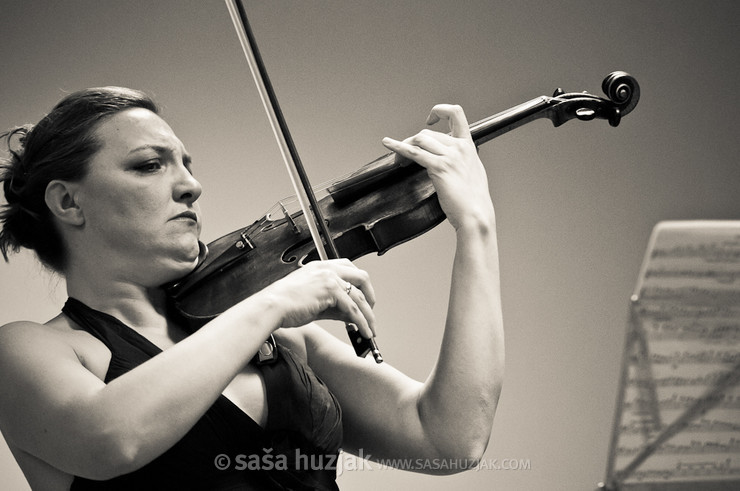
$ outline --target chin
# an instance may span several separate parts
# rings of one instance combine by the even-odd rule
[[[200,248],[196,244],[195,250],[191,250],[188,254],[183,255],[180,257],[174,260],[176,269],[186,274],[195,269],[200,262],[201,256]]]
[[[196,238],[189,238],[185,243],[178,245],[176,250],[172,251],[172,258],[178,262],[189,263],[193,265],[198,263],[204,249],[208,250],[205,245]]]
[[[201,253],[200,248],[196,245],[195,250],[190,250],[186,252],[181,250],[171,255],[164,261],[160,264],[161,278],[164,280],[159,283],[164,284],[173,282],[185,276],[194,270],[200,262]]]

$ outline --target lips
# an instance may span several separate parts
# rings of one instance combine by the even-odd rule
[[[186,211],[184,212],[179,214],[172,218],[174,220],[183,218],[192,220],[196,222],[198,221],[198,218],[196,213],[192,211]]]

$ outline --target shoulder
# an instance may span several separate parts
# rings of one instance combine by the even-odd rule
[[[84,366],[94,372],[100,371],[111,354],[102,343],[87,333],[76,328],[66,316],[60,315],[43,324],[31,321],[18,321],[9,323],[0,327],[0,370],[8,370],[12,371],[27,368],[33,365],[43,365],[47,368],[57,360],[71,360]],[[92,370],[98,365],[102,365],[99,370]],[[100,363],[92,363],[98,359]]]
[[[31,321],[16,321],[4,325],[0,327],[0,350],[9,345],[15,345],[22,342],[35,339],[40,337],[43,338],[54,335],[52,329],[46,325]]]
[[[0,327],[0,366],[6,367],[10,364],[20,362],[29,362],[39,353],[44,353],[48,350],[57,351],[63,351],[70,348],[69,343],[64,341],[64,337],[56,326],[60,321],[53,320],[46,324],[29,321],[18,321],[9,323]]]
[[[4,344],[9,343],[13,344],[30,340],[45,341],[61,341],[77,332],[65,315],[61,314],[43,324],[37,322],[24,320],[11,322],[0,327],[0,350]]]
[[[2,399],[4,404],[0,404],[0,422],[5,422],[8,410],[12,414],[21,412],[23,404],[17,406],[9,401],[22,400],[31,393],[36,393],[30,388],[45,384],[45,380],[57,373],[59,365],[78,361],[73,348],[67,343],[48,326],[30,321],[16,321],[0,327],[0,391],[3,395]],[[14,395],[8,399],[9,393]]]
[[[45,324],[27,321],[13,322],[0,327],[0,426],[18,441],[22,440],[22,432],[28,430],[24,425],[29,412],[33,412],[35,408],[61,407],[75,395],[103,384],[100,374],[105,370],[93,371],[84,360],[86,356],[98,360],[101,367],[105,365],[105,346],[100,350],[88,348],[89,343],[99,342],[83,331],[75,331],[64,318],[56,318]]]

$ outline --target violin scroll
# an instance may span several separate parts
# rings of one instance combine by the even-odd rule
[[[628,114],[638,103],[640,96],[640,89],[636,79],[627,73],[622,71],[615,71],[608,75],[602,83],[602,90],[612,101],[618,105],[621,116]]]
[[[608,75],[602,82],[602,89],[608,98],[599,97],[586,92],[578,93],[565,93],[561,89],[557,89],[551,98],[547,98],[547,110],[542,115],[552,120],[553,124],[557,127],[572,119],[578,119],[584,121],[590,121],[594,119],[606,119],[612,127],[618,126],[622,117],[632,111],[639,101],[640,93],[639,86],[635,78],[623,71],[615,71]]]

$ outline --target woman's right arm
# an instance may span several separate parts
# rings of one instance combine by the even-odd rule
[[[178,441],[208,408],[272,330],[269,310],[240,305],[238,311],[217,319],[190,337],[106,385],[83,366],[74,349],[64,337],[51,332],[47,327],[27,322],[9,324],[0,329],[0,388],[3,403],[0,409],[0,425],[9,443],[67,473],[95,479],[106,479],[137,469],[162,453]]]
[[[4,435],[12,445],[45,461],[64,472],[95,479],[106,479],[135,470],[154,459],[178,441],[200,418],[234,377],[254,355],[262,343],[276,328],[300,326],[318,318],[332,318],[358,324],[366,334],[372,327],[371,305],[363,299],[355,303],[345,292],[347,281],[359,287],[372,304],[372,291],[365,273],[345,261],[336,261],[301,269],[231,308],[192,335],[127,373],[106,384],[85,368],[70,343],[48,327],[28,322],[11,323],[0,329],[0,424]]]

